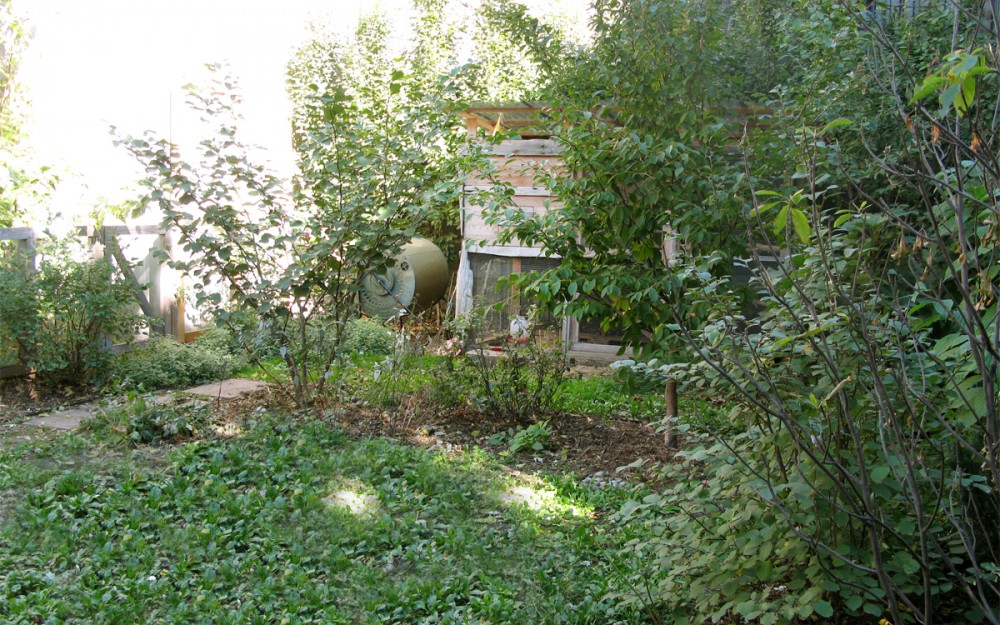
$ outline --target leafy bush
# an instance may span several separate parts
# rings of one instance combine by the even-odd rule
[[[498,349],[478,342],[478,321],[481,317],[474,313],[467,318],[459,320],[452,326],[461,340],[460,356],[448,355],[444,366],[437,372],[440,384],[447,391],[440,391],[443,396],[455,395],[462,398],[484,414],[495,415],[524,422],[551,413],[568,369],[567,359],[559,344],[553,344],[536,335],[523,338],[506,337],[503,347]]]
[[[69,243],[57,241],[50,244],[36,271],[0,267],[0,343],[15,344],[19,363],[32,369],[40,376],[56,381],[101,381],[108,372],[113,359],[104,342],[131,342],[136,332],[147,324],[147,319],[132,311],[135,301],[131,288],[107,260],[81,261],[73,258]]]
[[[542,421],[520,429],[500,433],[490,438],[491,443],[497,442],[498,444],[505,440],[508,441],[508,448],[510,452],[516,453],[522,451],[541,451],[545,449],[551,436],[547,421]]]
[[[108,409],[86,422],[88,428],[95,432],[110,438],[135,444],[150,444],[168,442],[179,438],[196,436],[209,421],[209,409],[207,405],[200,403],[174,404],[158,402],[154,396],[130,394],[127,402],[124,406]]]
[[[882,611],[873,587],[877,583],[842,563],[833,566],[842,574],[847,574],[852,583],[833,584],[822,560],[816,556],[807,536],[820,529],[831,530],[840,518],[818,513],[810,494],[809,478],[825,483],[819,470],[804,474],[779,493],[769,492],[766,483],[739,460],[755,446],[767,444],[774,435],[756,431],[729,438],[727,442],[702,443],[678,454],[682,462],[667,467],[665,477],[672,485],[666,490],[623,505],[617,520],[638,526],[655,527],[656,538],[633,541],[623,554],[647,563],[648,568],[632,571],[625,587],[635,589],[615,595],[624,602],[651,606],[668,615],[664,623],[688,623],[691,614],[716,622],[728,614],[746,623],[787,624],[814,617],[829,618],[834,611],[827,592],[839,591],[838,612],[858,618]],[[785,500],[792,528],[768,499],[776,497]]]
[[[351,321],[347,327],[343,348],[347,352],[359,354],[381,355],[386,356],[392,354],[396,341],[396,335],[389,330],[378,320],[367,318],[360,318]]]
[[[437,382],[436,371],[440,366],[438,356],[407,353],[404,348],[384,358],[371,356],[357,357],[343,378],[345,395],[353,399],[384,407],[395,407],[403,405],[404,411],[416,406],[430,410],[435,410],[445,407],[454,407],[455,404],[444,405],[436,399]]]
[[[139,348],[119,357],[114,364],[114,377],[123,388],[144,391],[193,386],[228,377],[243,364],[242,359],[231,352],[231,335],[223,329],[211,329],[190,344],[182,344],[166,337],[153,337],[145,347]]]

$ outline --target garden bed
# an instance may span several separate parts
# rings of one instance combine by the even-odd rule
[[[622,419],[609,419],[573,414],[565,414],[547,419],[551,435],[545,450],[512,453],[514,462],[543,469],[588,475],[600,472],[608,474],[641,460],[644,466],[628,471],[631,476],[651,480],[655,474],[650,469],[656,464],[670,459],[661,434],[648,424]],[[470,410],[455,410],[430,414],[414,411],[377,410],[365,407],[349,406],[335,412],[335,421],[354,437],[385,437],[432,448],[474,446],[497,452],[504,450],[505,434],[519,429],[522,425],[512,419],[488,417]]]

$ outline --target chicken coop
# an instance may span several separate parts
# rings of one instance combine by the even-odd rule
[[[511,275],[552,268],[558,265],[560,258],[547,255],[543,247],[526,245],[518,241],[501,242],[501,226],[488,223],[482,206],[476,204],[476,193],[489,188],[491,183],[473,176],[466,180],[461,205],[461,222],[463,242],[456,289],[456,312],[460,315],[469,313],[476,308],[498,307],[485,316],[486,329],[498,336],[506,334],[512,321],[529,314],[535,303],[504,284],[503,279]],[[500,179],[514,187],[513,204],[527,215],[543,215],[550,210],[559,210],[559,206],[544,183],[545,178],[563,167],[561,145],[539,129],[538,119],[543,107],[537,103],[483,104],[468,108],[464,114],[470,141],[480,140]],[[544,316],[535,318],[536,328],[561,341],[569,356],[579,362],[607,363],[618,359],[622,346],[622,333],[602,330],[599,320],[577,320]],[[512,137],[497,143],[485,142],[478,138],[502,128]]]

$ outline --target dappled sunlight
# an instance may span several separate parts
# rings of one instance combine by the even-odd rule
[[[375,513],[380,507],[378,498],[373,495],[364,492],[359,488],[341,488],[332,492],[321,501],[329,508],[340,509],[345,509],[356,515],[367,515]]]
[[[536,513],[550,515],[586,517],[593,516],[593,507],[583,506],[568,502],[553,489],[543,485],[533,486],[521,484],[510,485],[506,490],[499,493],[499,498],[501,502],[508,505],[518,505],[523,506]]]
[[[234,422],[226,422],[217,424],[213,427],[215,436],[217,437],[226,439],[242,437],[246,432],[243,426]]]

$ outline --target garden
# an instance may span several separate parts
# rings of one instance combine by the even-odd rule
[[[98,225],[0,244],[0,452],[0,621],[15,623],[812,623],[1000,623],[1000,281],[1000,132],[1000,11],[977,0],[855,2],[851,0],[620,0],[593,4],[586,27],[511,0],[485,0],[468,14],[446,0],[415,0],[405,38],[389,16],[372,10],[344,37],[316,27],[286,64],[297,172],[283,179],[242,139],[240,82],[223,63],[210,65],[207,81],[187,87],[187,103],[204,121],[202,141],[188,150],[155,133],[114,127],[111,140],[143,171],[134,201],[93,209]],[[17,60],[30,39],[10,0],[0,0],[3,17],[0,233],[40,223],[60,179],[25,153],[19,136]],[[153,286],[140,283],[112,239],[100,259],[78,234],[141,218],[155,219],[172,240],[147,259],[184,277],[177,295],[207,322],[195,333],[175,332],[179,320],[150,314]],[[389,320],[362,313],[363,290],[398,267],[404,246],[419,236],[440,248],[453,276],[448,295],[422,312],[403,301]],[[536,248],[548,263],[512,272],[468,306],[459,306],[462,259],[485,245],[467,237],[470,206],[497,235],[490,249]],[[613,365],[581,366],[552,323],[592,325],[619,338]],[[60,408],[86,405],[89,416],[71,433],[32,429],[27,420]],[[258,380],[260,390],[234,399],[188,395],[186,388],[229,378]],[[462,114],[504,103],[486,127],[467,127]],[[518,140],[545,146],[552,153],[517,161]]]

